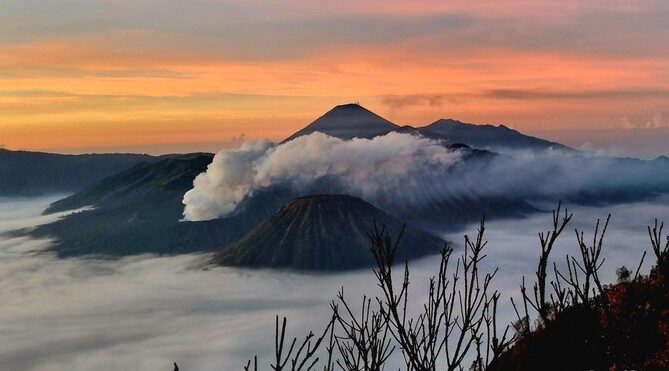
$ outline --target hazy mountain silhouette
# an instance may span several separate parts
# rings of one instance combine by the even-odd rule
[[[315,132],[319,132],[342,139],[361,138],[372,138],[392,131],[420,135],[434,139],[442,140],[451,145],[461,143],[474,148],[497,150],[505,148],[519,150],[544,150],[549,148],[567,150],[573,150],[561,144],[526,135],[502,125],[497,126],[489,125],[474,125],[450,119],[441,119],[423,127],[399,126],[361,106],[357,104],[346,104],[335,107],[313,122],[284,140],[284,142]]]
[[[402,224],[391,216],[359,198],[343,195],[314,195],[293,200],[289,202],[273,215],[261,223],[238,241],[224,248],[213,257],[209,264],[251,267],[289,268],[300,270],[343,270],[371,266],[374,262],[369,246],[367,234],[375,221],[387,226],[393,233],[399,233]],[[398,251],[398,261],[404,260],[438,252],[445,245],[442,240],[415,227],[407,226]]]
[[[361,106],[357,104],[344,104],[335,107],[317,119],[313,122],[284,140],[285,142],[301,136],[308,135],[314,132],[320,132],[335,137],[343,139],[349,139],[357,137],[362,138],[371,138],[397,129],[400,127],[389,121]]]
[[[102,154],[68,155],[23,151],[13,151],[0,148],[0,196],[34,196],[58,193],[68,193],[80,190],[104,178],[144,161],[155,161],[156,158],[148,155],[132,154]]]
[[[653,160],[652,161],[657,163],[665,165],[669,164],[669,157],[668,157],[664,155],[660,155]]]
[[[438,136],[452,143],[463,143],[476,148],[495,150],[503,148],[522,150],[543,150],[547,149],[574,150],[561,144],[538,138],[526,135],[502,125],[479,125],[464,123],[460,121],[451,119],[441,119],[417,130],[428,137]]]

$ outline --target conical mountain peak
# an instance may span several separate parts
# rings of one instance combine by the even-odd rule
[[[371,138],[398,129],[399,126],[356,103],[337,105],[304,128],[287,138],[284,142],[291,140],[304,135],[308,135],[315,132],[319,132],[342,139],[349,139],[357,137],[362,138]]]
[[[399,233],[402,223],[370,204],[358,198],[345,195],[313,195],[292,200],[238,241],[225,247],[214,256],[209,264],[266,268],[288,268],[300,270],[328,271],[353,269],[374,265],[373,256],[370,251],[367,234],[374,222],[387,226],[393,233]],[[398,261],[436,253],[443,247],[443,240],[415,227],[407,226],[398,251]]]

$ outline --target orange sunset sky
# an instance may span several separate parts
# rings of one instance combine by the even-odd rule
[[[669,139],[669,0],[464,1],[386,1],[152,0],[1,0],[0,5],[0,144],[7,148],[69,152],[138,151],[157,153],[218,148],[243,133],[249,138],[282,139],[337,104],[355,101],[399,124],[424,125],[444,116],[474,123],[504,123],[519,130],[574,145],[643,156],[658,155]]]

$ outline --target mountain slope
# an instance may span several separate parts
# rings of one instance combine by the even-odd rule
[[[391,232],[398,233],[402,224],[384,212],[358,198],[342,195],[316,195],[296,199],[289,202],[277,212],[261,223],[237,242],[224,248],[212,258],[210,264],[253,267],[288,268],[302,270],[342,270],[358,268],[373,265],[373,257],[369,249],[368,233],[374,222],[386,225]],[[438,252],[444,245],[442,240],[414,227],[407,227],[398,251],[399,261]]]
[[[497,126],[489,125],[477,125],[465,123],[456,120],[448,119],[441,119],[426,126],[416,129],[422,134],[429,137],[437,136],[451,143],[464,143],[472,147],[481,149],[498,150],[508,149],[519,150],[543,150],[551,148],[556,149],[573,151],[572,149],[561,144],[526,135],[502,125]]]
[[[75,192],[106,177],[145,161],[155,161],[156,158],[148,155],[128,154],[102,154],[68,155],[0,149],[0,196],[34,196],[46,194]]]
[[[39,237],[50,237],[55,239],[52,249],[62,256],[90,255],[118,256],[148,253],[173,254],[212,250],[236,240],[279,206],[278,200],[275,208],[271,209],[272,198],[265,198],[262,207],[251,203],[246,211],[229,218],[202,222],[181,222],[183,209],[182,197],[192,186],[194,178],[206,169],[214,155],[208,154],[191,154],[163,160],[156,163],[144,163],[101,181],[74,195],[54,203],[46,212],[58,212],[92,205],[94,209],[68,215],[53,223],[41,226],[34,230],[24,232]]]
[[[131,168],[107,178],[71,196],[53,203],[45,212],[49,213],[75,209],[90,205],[103,209],[132,208],[140,205],[143,213],[160,218],[180,219],[182,210],[181,201],[184,192],[192,188],[194,177],[206,170],[214,155],[209,154],[189,154],[163,160],[155,163],[141,163]],[[166,201],[172,201],[180,206],[172,210],[165,210],[162,206]]]
[[[342,139],[350,139],[355,137],[366,138],[371,138],[398,129],[398,126],[361,106],[357,104],[344,104],[335,107],[304,128],[295,133],[282,142],[286,142],[298,137],[310,134],[314,132],[319,132]]]

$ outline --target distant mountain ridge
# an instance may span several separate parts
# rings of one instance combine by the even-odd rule
[[[379,135],[383,135],[393,131],[420,135],[434,139],[442,140],[450,144],[464,144],[478,149],[501,150],[505,149],[520,150],[537,150],[556,149],[573,151],[573,149],[558,143],[526,135],[503,125],[480,125],[470,124],[451,119],[440,119],[424,127],[400,126],[357,104],[338,105],[302,129],[285,139],[282,143],[314,132],[318,132],[346,140],[357,137],[369,139]]]
[[[158,158],[152,156],[139,154],[96,154],[68,155],[38,152],[20,151],[14,151],[0,148],[0,196],[11,197],[26,197],[50,194],[75,192],[107,177],[145,161],[156,161]]]
[[[385,225],[391,232],[397,234],[402,229],[402,224],[391,216],[359,198],[345,195],[315,195],[298,198],[290,201],[235,243],[221,249],[208,264],[263,268],[286,268],[300,270],[330,271],[354,269],[373,265],[374,261],[370,251],[367,234],[375,222]],[[397,253],[399,261],[439,252],[444,245],[444,241],[415,227],[407,226]]]
[[[573,150],[567,146],[554,142],[526,135],[518,131],[511,129],[504,125],[479,125],[464,123],[460,121],[451,119],[440,119],[424,127],[419,128],[418,131],[427,136],[432,136],[436,135],[455,143],[463,143],[476,148],[496,151],[504,148],[522,150],[543,150],[548,149]]]

